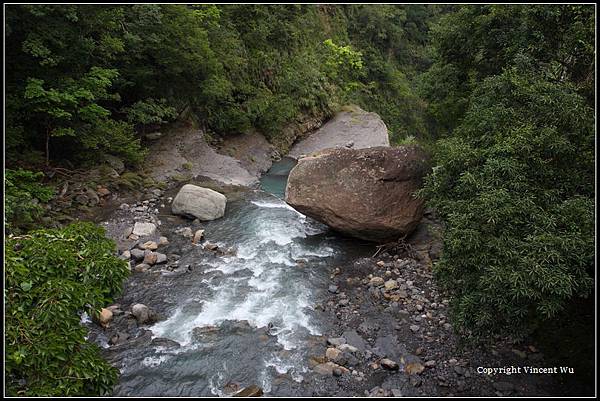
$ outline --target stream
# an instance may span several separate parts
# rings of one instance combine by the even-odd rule
[[[194,396],[227,395],[236,389],[251,385],[260,386],[266,395],[301,395],[307,387],[306,378],[311,372],[308,363],[309,352],[317,344],[322,344],[321,334],[328,328],[328,321],[313,307],[326,298],[332,269],[372,252],[372,246],[336,234],[323,225],[295,211],[283,201],[287,175],[294,165],[294,160],[286,158],[275,164],[261,179],[261,189],[248,191],[228,201],[224,218],[202,223],[206,238],[223,249],[235,250],[220,256],[184,240],[174,232],[183,223],[181,218],[167,219],[159,230],[171,240],[168,251],[182,252],[178,266],[190,266],[184,275],[164,271],[159,274],[133,273],[125,286],[125,292],[120,303],[141,302],[160,311],[165,319],[143,328],[151,330],[151,341],[136,341],[130,346],[108,347],[107,339],[100,332],[95,340],[107,350],[109,360],[120,367],[120,380],[114,391],[114,396]]]

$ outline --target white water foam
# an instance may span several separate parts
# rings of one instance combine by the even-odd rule
[[[265,369],[259,373],[264,393],[271,390],[270,374],[266,368],[273,367],[279,373],[288,373],[296,381],[303,381],[301,373],[306,371],[296,356],[300,349],[303,333],[321,335],[320,331],[312,321],[309,312],[312,308],[312,291],[309,283],[304,280],[302,270],[298,270],[298,259],[315,260],[332,256],[336,251],[330,246],[319,241],[305,240],[309,237],[324,232],[327,228],[312,221],[280,200],[250,202],[259,208],[251,210],[252,218],[240,222],[240,234],[236,239],[237,255],[201,261],[205,272],[220,271],[223,275],[201,280],[210,290],[211,296],[184,301],[167,320],[159,322],[152,327],[153,337],[165,337],[181,343],[181,350],[187,350],[200,344],[192,342],[192,332],[195,327],[218,326],[225,321],[247,321],[253,327],[260,328],[270,326],[269,331],[283,348],[293,353],[292,359],[287,360],[265,354]],[[215,395],[223,395],[224,377],[219,367],[210,379],[210,392]],[[150,366],[158,366],[166,360],[161,356],[147,358],[144,363]],[[185,307],[192,302],[202,302],[202,309]],[[235,273],[246,269],[253,274],[244,276]],[[233,244],[222,244],[223,248]]]

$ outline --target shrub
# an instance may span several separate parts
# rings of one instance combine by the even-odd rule
[[[50,201],[54,194],[54,189],[44,185],[39,182],[44,176],[42,172],[36,172],[20,169],[17,170],[5,169],[5,225],[8,230],[17,232],[30,226],[43,216],[44,210],[40,204]]]
[[[458,327],[476,336],[495,332],[518,335],[527,333],[542,321],[555,317],[571,298],[587,296],[594,282],[591,277],[594,260],[594,113],[569,84],[546,81],[541,74],[530,73],[531,66],[524,65],[487,79],[476,89],[471,99],[471,106],[452,137],[439,142],[436,154],[437,166],[426,181],[425,195],[446,220],[443,255],[434,269],[441,283],[452,295],[452,312]]]
[[[86,342],[87,329],[80,324],[80,313],[85,311],[90,315],[111,301],[113,295],[120,291],[122,282],[128,272],[126,263],[115,256],[115,243],[104,237],[104,229],[93,224],[79,222],[62,229],[39,230],[20,237],[8,237],[6,244],[5,277],[6,281],[5,298],[5,367],[8,395],[48,396],[97,395],[109,391],[116,381],[118,371],[106,363],[101,357],[97,346]]]

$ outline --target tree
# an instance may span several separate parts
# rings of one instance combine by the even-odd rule
[[[465,332],[478,336],[496,332],[520,335],[527,334],[541,322],[556,316],[573,297],[586,297],[593,286],[594,242],[594,114],[575,86],[549,80],[527,57],[519,57],[514,66],[495,76],[489,77],[476,87],[470,99],[470,106],[460,124],[449,138],[439,141],[436,156],[437,166],[427,180],[424,193],[446,221],[443,255],[435,267],[436,276],[452,296],[452,311],[457,326]]]

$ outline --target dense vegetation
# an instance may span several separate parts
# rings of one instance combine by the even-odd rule
[[[37,227],[47,202],[58,192],[46,185],[50,167],[91,168],[116,155],[131,170],[145,158],[145,135],[175,120],[190,120],[214,136],[228,136],[255,129],[285,151],[282,128],[302,118],[329,116],[347,102],[381,114],[394,144],[416,140],[432,151],[436,166],[422,193],[445,221],[444,252],[435,269],[438,280],[451,295],[454,324],[464,333],[479,337],[493,332],[521,336],[559,313],[574,298],[590,295],[594,274],[595,9],[590,5],[217,5],[142,4],[138,5],[7,5],[6,10],[5,230],[17,236],[6,241],[6,348],[7,391],[12,395],[67,395],[98,394],[109,389],[117,374],[100,358],[97,347],[86,343],[78,313],[102,308],[119,289],[125,274],[124,264],[114,257],[114,244],[104,239],[102,230],[86,223],[59,230],[29,231]]]
[[[527,334],[541,322],[557,315],[573,297],[587,296],[592,290],[594,270],[594,81],[594,9],[589,6],[470,6],[444,17],[435,30],[433,46],[435,61],[423,80],[441,139],[436,146],[437,167],[429,177],[425,193],[448,224],[444,233],[444,253],[436,268],[439,280],[452,293],[454,320],[458,327],[477,336],[492,333]]]
[[[90,223],[77,223],[62,229],[34,231],[26,235],[7,238],[5,250],[5,347],[6,395],[46,396],[98,395],[109,390],[115,383],[118,372],[103,360],[97,346],[86,341],[87,330],[80,322],[80,313],[85,312],[91,315],[112,301],[112,297],[121,290],[122,281],[128,273],[126,263],[115,256],[115,243],[105,238],[103,229]]]
[[[255,128],[275,141],[283,126],[302,116],[328,114],[345,102],[355,101],[382,114],[390,126],[392,137],[398,140],[409,134],[422,133],[421,108],[407,77],[424,67],[427,20],[436,7],[273,5],[145,5],[15,5],[7,7],[6,24],[7,150],[10,162],[20,160],[24,151],[42,152],[47,160],[98,161],[106,154],[116,155],[134,164],[145,156],[140,141],[144,133],[180,116],[191,116],[202,126],[218,135],[231,135]]]

